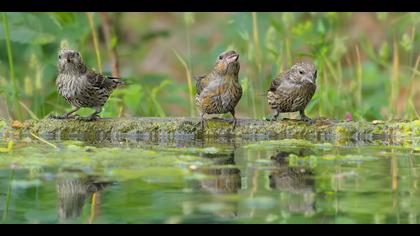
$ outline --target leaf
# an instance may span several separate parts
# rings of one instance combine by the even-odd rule
[[[162,89],[172,83],[172,81],[170,80],[165,80],[164,82],[163,80],[159,86],[152,89],[151,96],[152,100],[155,105],[155,107],[160,117],[165,117],[166,115],[166,114],[157,99],[159,94]]]
[[[125,105],[133,111],[138,111],[139,108],[143,99],[144,95],[143,87],[140,85],[133,85],[119,92],[123,93],[123,100]]]
[[[110,46],[109,44],[110,48],[108,49],[112,49],[116,47],[118,43],[118,39],[114,34],[111,39]]]
[[[282,24],[278,22],[273,19],[270,20],[271,26],[275,28],[277,32],[283,32],[283,28]]]
[[[319,20],[318,23],[317,27],[317,31],[321,34],[325,34],[326,31],[325,26],[322,20]]]
[[[0,128],[6,127],[7,124],[5,120],[2,120],[2,118],[0,118]]]
[[[240,83],[243,90],[243,93],[246,94],[247,94],[247,92],[249,88],[249,78],[247,77],[242,77],[244,78],[240,79]]]
[[[268,55],[270,55],[272,60],[275,60],[276,56],[277,46],[278,43],[276,41],[276,31],[274,27],[270,26],[268,30],[267,29],[265,44],[267,49],[272,53]]]
[[[0,148],[0,153],[8,153],[12,151],[13,149],[14,144],[13,140],[10,140],[8,143],[7,148]]]
[[[346,38],[344,37],[336,37],[334,40],[333,49],[331,53],[332,55],[332,59],[334,60],[338,60],[344,55],[347,53],[346,40]]]
[[[48,44],[53,42],[57,39],[54,35],[46,33],[40,33],[28,28],[22,26],[20,27],[14,28],[10,33],[10,41],[17,43],[30,44],[36,44],[41,45]],[[5,39],[3,30],[0,30],[0,39],[4,40]]]
[[[187,12],[183,14],[184,18],[184,23],[188,26],[192,25],[194,22],[194,13],[190,12]]]
[[[74,24],[76,19],[74,13],[62,12],[57,12],[53,13],[48,13],[48,14],[51,19],[59,28],[63,28],[63,26],[71,24]]]
[[[413,43],[408,34],[404,34],[401,40],[400,45],[402,46],[405,51],[409,51],[412,50],[413,46]]]
[[[388,17],[388,12],[379,12],[375,14],[377,15],[377,18],[381,21],[385,21]]]
[[[247,31],[243,30],[239,30],[237,31],[241,39],[245,41],[249,41],[249,33]]]
[[[39,33],[33,38],[32,43],[33,44],[37,44],[41,45],[48,44],[52,43],[56,41],[56,37],[54,35],[45,33]]]
[[[387,61],[389,57],[390,51],[389,46],[387,42],[384,42],[381,46],[379,53],[380,58],[384,61]]]

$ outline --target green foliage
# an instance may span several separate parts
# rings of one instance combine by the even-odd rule
[[[130,81],[128,86],[115,92],[104,109],[104,116],[187,116],[196,114],[192,96],[194,84],[190,77],[209,72],[218,54],[228,49],[236,49],[241,55],[241,65],[240,80],[244,87],[244,94],[237,110],[239,116],[259,118],[266,117],[270,112],[264,95],[273,78],[298,60],[309,58],[315,62],[319,72],[318,89],[307,109],[310,117],[324,116],[332,118],[343,119],[347,113],[352,113],[354,118],[367,120],[409,117],[416,118],[420,104],[415,99],[420,92],[415,86],[411,92],[410,87],[417,84],[419,68],[413,68],[420,51],[420,13],[206,13],[163,14],[159,13],[110,13],[115,33],[109,42],[105,42],[102,31],[102,23],[98,14],[93,14],[91,28],[86,13],[52,13],[8,13],[6,24],[3,14],[0,30],[0,99],[6,99],[12,118],[19,118],[18,114],[22,112],[22,118],[43,117],[51,113],[63,113],[71,108],[58,96],[55,87],[57,50],[63,45],[76,48],[81,51],[87,64],[98,71],[101,66],[106,74],[111,74],[110,49],[117,49],[123,78]],[[93,43],[93,28],[97,35],[98,51]],[[357,18],[366,18],[368,23],[360,23]],[[161,23],[155,26],[158,17],[163,17]],[[397,71],[398,82],[391,80]],[[393,65],[397,48],[398,61]],[[9,26],[9,33],[5,32],[5,25]],[[360,58],[355,54],[358,47]],[[174,50],[178,52],[178,56],[173,55]],[[418,71],[413,78],[412,71]]]

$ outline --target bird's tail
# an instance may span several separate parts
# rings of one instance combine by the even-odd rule
[[[109,77],[109,79],[111,79],[114,83],[116,87],[118,87],[125,86],[126,84],[121,78],[113,77]]]

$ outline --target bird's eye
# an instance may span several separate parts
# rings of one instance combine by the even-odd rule
[[[81,55],[77,52],[76,51],[76,56],[80,56]]]
[[[219,60],[222,60],[223,58],[223,56],[221,54],[219,57]]]
[[[61,59],[61,55],[59,55],[58,58]]]
[[[304,73],[304,71],[300,70],[299,72],[302,76]]]

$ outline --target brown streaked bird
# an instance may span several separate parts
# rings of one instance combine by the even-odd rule
[[[58,198],[58,215],[60,220],[65,220],[78,218],[82,215],[83,209],[86,203],[86,199],[91,198],[94,193],[98,197],[100,197],[103,190],[109,186],[113,185],[113,182],[102,182],[98,181],[97,177],[93,176],[80,177],[67,177],[67,174],[77,174],[72,171],[68,173],[65,169],[65,171],[59,175],[64,177],[58,177],[57,189],[56,187]]]
[[[312,215],[316,212],[315,195],[315,184],[316,186],[315,172],[313,169],[305,166],[291,166],[288,159],[290,155],[300,158],[302,158],[311,153],[306,149],[304,149],[294,152],[286,152],[282,151],[271,157],[273,164],[273,168],[270,172],[268,177],[269,181],[269,188],[273,191],[279,191],[289,197],[282,198],[281,205],[291,213],[296,213],[308,215]]]
[[[195,97],[196,103],[201,112],[201,126],[204,130],[204,114],[220,114],[231,113],[233,117],[233,129],[236,128],[237,121],[235,115],[235,108],[242,96],[242,88],[239,82],[238,76],[240,68],[239,55],[236,51],[230,50],[219,55],[212,72],[207,75],[195,77],[196,83],[197,93]]]
[[[60,95],[63,96],[72,107],[72,111],[60,116],[51,116],[52,118],[61,119],[75,118],[76,116],[72,115],[81,108],[91,108],[96,109],[94,113],[88,117],[77,117],[80,120],[91,121],[99,119],[99,114],[102,110],[103,106],[107,101],[114,89],[123,84],[123,83],[119,78],[115,78],[102,75],[90,69],[85,65],[79,52],[69,49],[61,49],[58,54],[58,66],[59,74],[56,81],[57,88]]]
[[[284,72],[277,76],[272,82],[267,94],[268,104],[275,113],[272,120],[277,120],[280,113],[299,112],[302,120],[306,122],[313,122],[310,118],[305,115],[305,109],[312,98],[316,90],[316,85],[317,71],[314,64],[309,62],[299,62],[292,66],[290,70]]]

